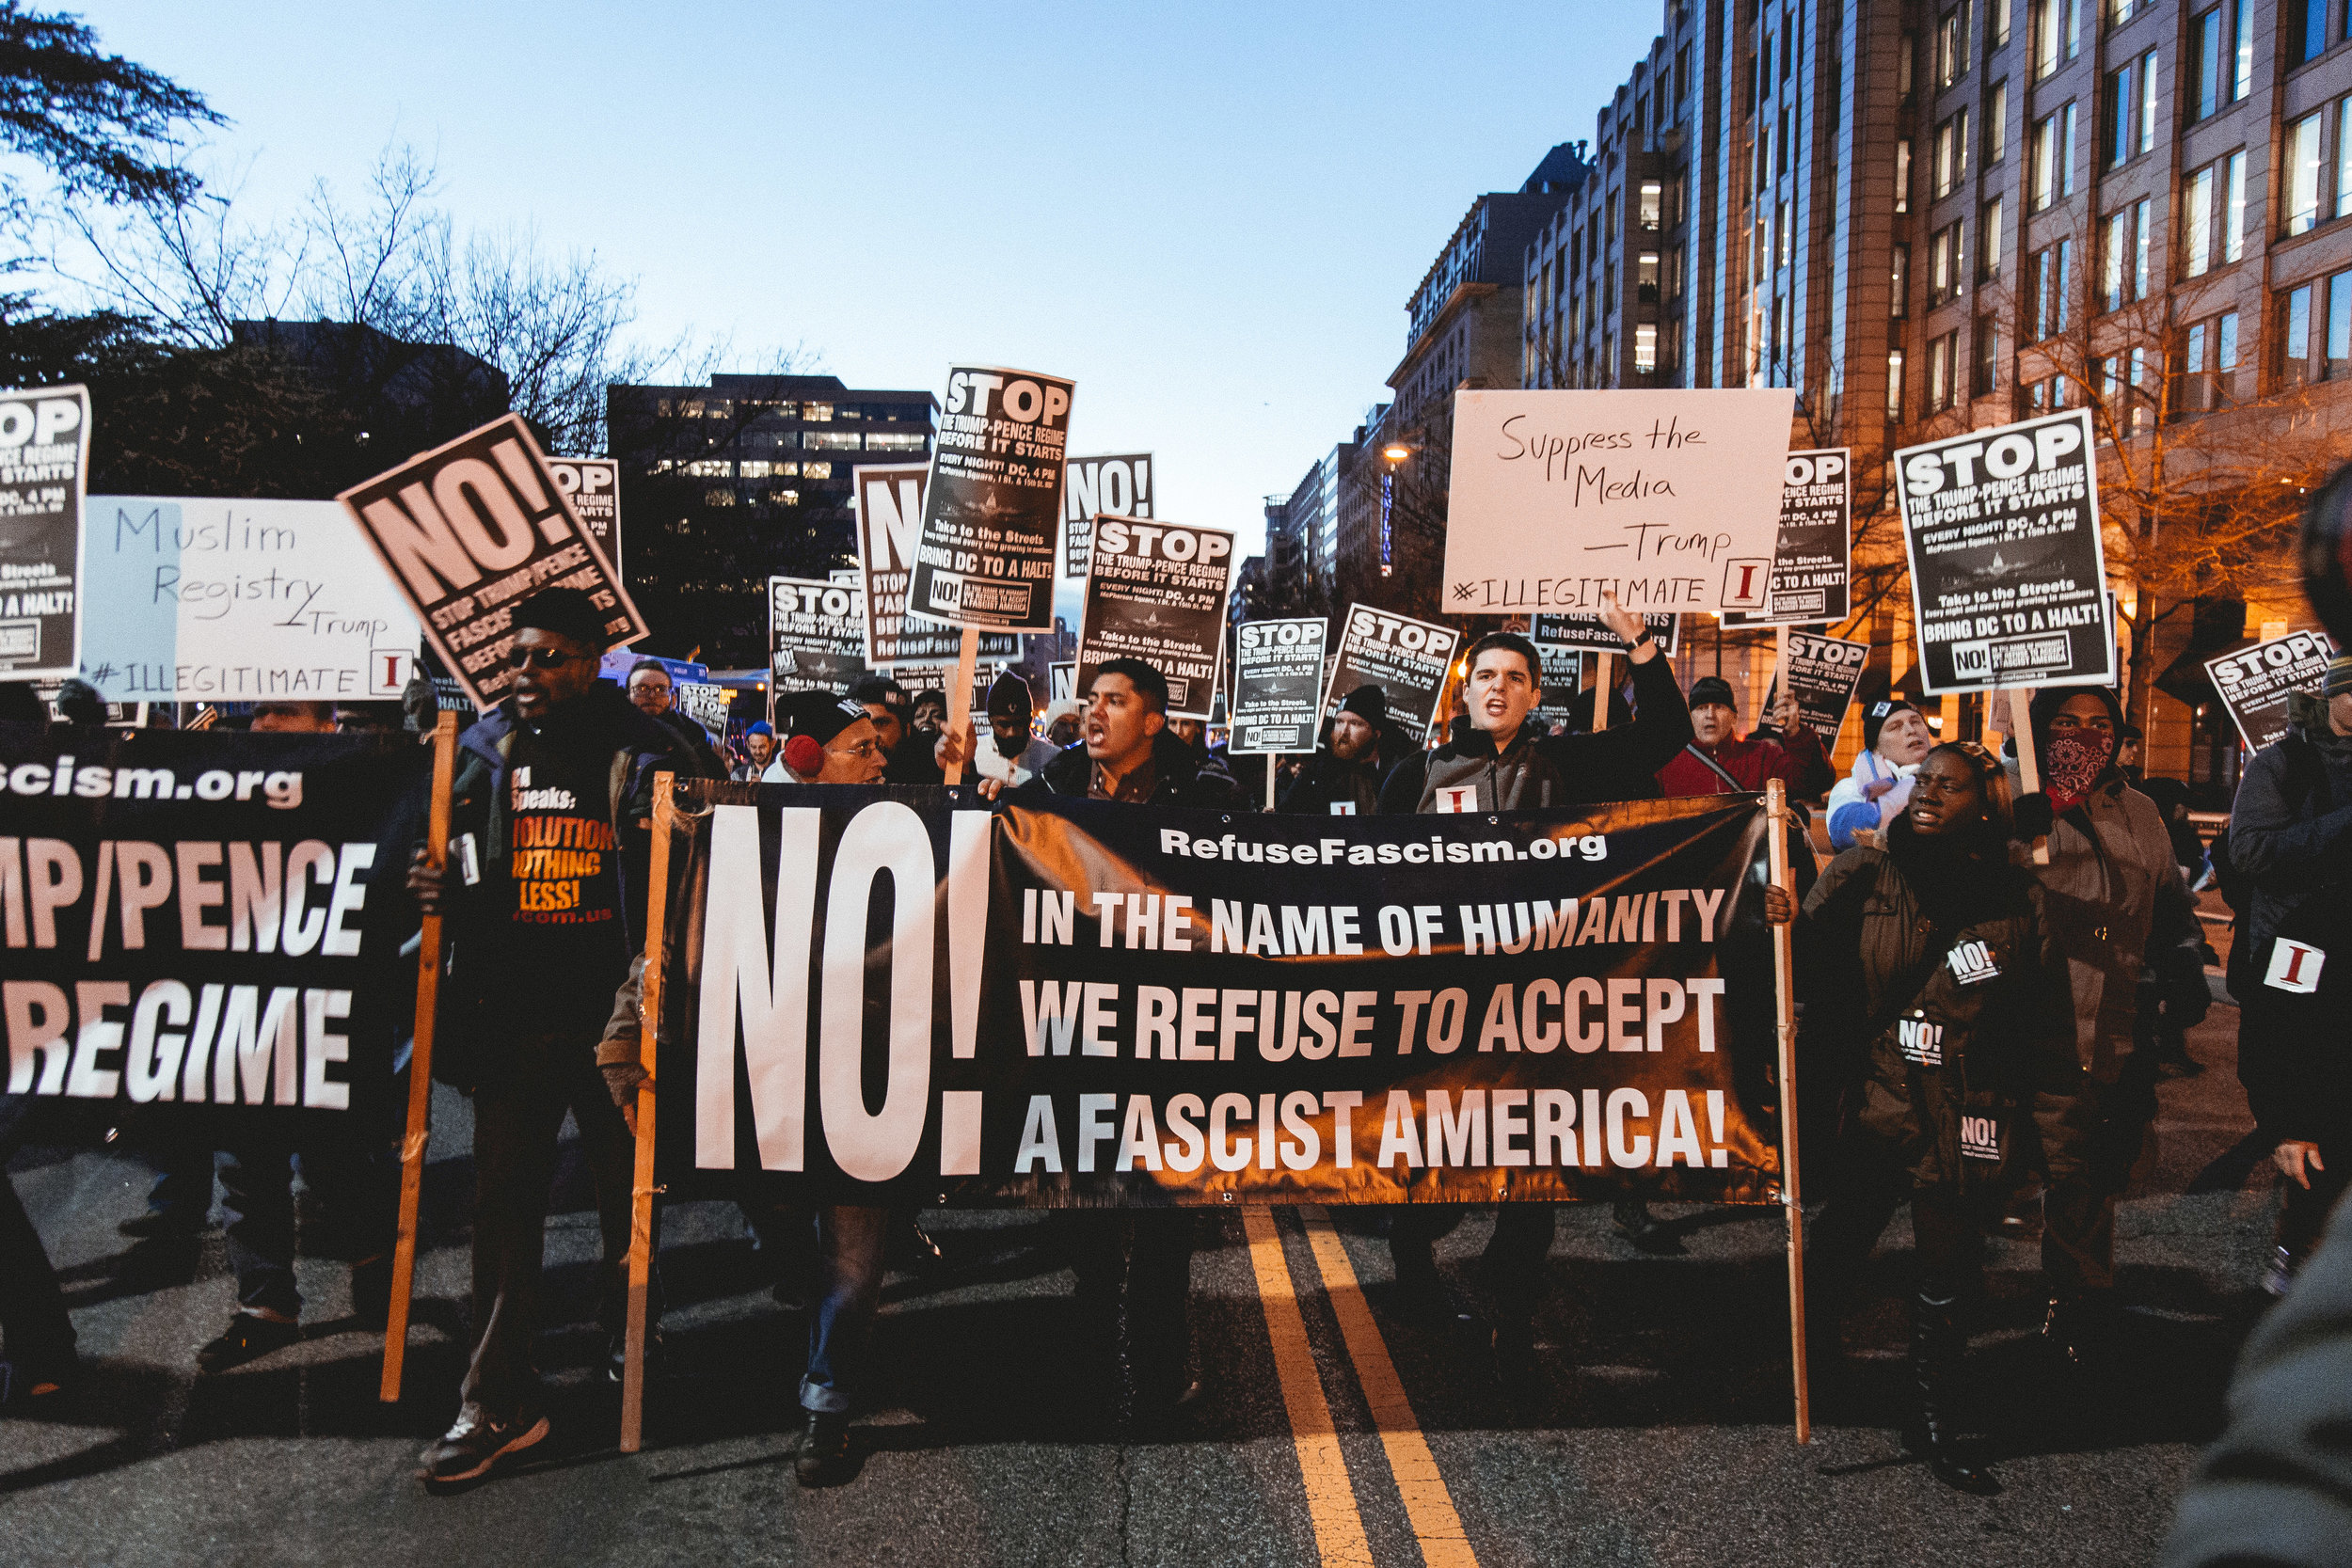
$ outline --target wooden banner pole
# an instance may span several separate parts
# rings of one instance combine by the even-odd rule
[[[422,916],[406,1116],[402,1150],[402,1177],[379,1398],[383,1403],[399,1402],[413,1289],[422,1166],[428,1140],[432,1058],[442,943],[442,917],[437,912]],[[455,712],[441,711],[433,736],[434,756],[425,847],[426,864],[437,870],[446,866],[457,723]]]
[[[1793,987],[1793,926],[1782,923],[1772,927],[1776,1013],[1775,1031],[1782,1140],[1783,1199],[1788,1220],[1788,1260],[1796,1440],[1801,1446],[1810,1442],[1810,1405],[1804,1301],[1803,1216],[1800,1180],[1798,1106],[1794,1046],[1796,1023]],[[1772,883],[1795,898],[1788,844],[1788,811],[1785,783],[1774,778],[1767,782],[1768,863]]]
[[[2020,776],[2023,792],[2030,794],[2041,791],[2038,758],[2030,721],[2030,705],[2032,695],[2030,689],[2009,688],[2011,729],[2020,768]],[[2036,836],[2031,849],[2034,864],[2045,866],[2051,863],[2047,834]]]
[[[1772,690],[1775,697],[1788,694],[1790,690],[1788,670],[1791,632],[1789,626],[1783,625],[1777,627],[1775,662]],[[1769,721],[1770,714],[1758,714],[1757,722]],[[1805,721],[1800,717],[1799,723]]]
[[[1263,754],[1266,771],[1265,811],[1269,813],[1275,812],[1277,806],[1276,794],[1278,752],[1267,752]]]
[[[619,1448],[623,1453],[638,1452],[642,1445],[644,1352],[652,1250],[655,1160],[657,1046],[664,981],[663,963],[671,844],[675,823],[675,774],[657,773],[652,831],[645,957],[641,988],[641,1064],[646,1075],[640,1087],[636,1108],[635,1147]]]
[[[1596,654],[1596,677],[1592,730],[1597,733],[1608,729],[1610,703],[1612,653],[1602,651]]]
[[[949,728],[961,734],[965,759],[974,758],[974,733],[970,716],[971,689],[977,663],[980,633],[977,627],[966,626],[962,629],[959,658],[953,685],[949,691],[950,710],[948,719]],[[945,783],[951,787],[961,784],[965,763],[959,761],[945,768]]]

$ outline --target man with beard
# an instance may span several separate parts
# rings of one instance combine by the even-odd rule
[[[1369,815],[1375,811],[1386,768],[1406,747],[1388,729],[1385,694],[1379,686],[1366,684],[1348,693],[1328,723],[1327,743],[1309,760],[1280,801],[1279,811],[1287,814]]]
[[[991,736],[976,747],[974,769],[977,776],[1017,785],[1027,782],[1059,754],[1059,749],[1033,733],[1033,700],[1026,680],[1008,670],[998,674],[987,693]]]

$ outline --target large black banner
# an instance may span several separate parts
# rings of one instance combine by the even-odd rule
[[[8,955],[0,1007],[7,1042],[6,1093],[89,1106],[101,1121],[201,1118],[228,1136],[242,1125],[304,1137],[382,1133],[391,1082],[391,1044],[408,1021],[416,959],[400,948],[416,928],[412,907],[383,890],[404,875],[430,752],[404,741],[355,736],[248,735],[227,731],[80,733],[0,725],[0,919]]]
[[[1769,946],[1759,921],[1767,819],[1754,797],[1635,802],[1565,814],[1325,819],[1171,811],[1051,799],[984,813],[961,791],[696,785],[714,809],[687,813],[674,855],[682,925],[668,996],[660,1166],[671,1191],[723,1190],[764,1172],[809,1201],[1009,1201],[1050,1206],[1308,1200],[1340,1202],[1547,1200],[1642,1193],[1733,1203],[1777,1198]]]

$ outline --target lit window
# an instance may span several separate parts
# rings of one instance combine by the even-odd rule
[[[730,477],[734,471],[730,461],[720,459],[706,459],[689,462],[682,466],[685,473],[696,477]]]
[[[2286,232],[2291,236],[2308,232],[2316,225],[2319,212],[2321,115],[2314,113],[2291,123],[2285,134]]]
[[[706,490],[704,498],[706,505],[717,507],[732,507],[738,504],[738,497],[731,488],[714,486]]]
[[[830,422],[834,420],[834,414],[833,404],[825,403],[810,403],[803,405],[801,416],[803,420],[809,422]]]
[[[1662,200],[1662,183],[1658,182],[1644,182],[1639,188],[1639,223],[1642,230],[1653,231],[1659,229],[1661,217]]]
[[[928,439],[922,433],[909,432],[869,432],[866,436],[866,450],[872,451],[898,451],[918,452],[926,449]]]
[[[1985,162],[1994,164],[2003,160],[2006,151],[2007,82],[2005,78],[1994,86],[1988,97],[1985,135]]]
[[[773,466],[771,462],[760,460],[743,460],[739,467],[739,472],[742,478],[766,478],[770,476]]]
[[[2225,262],[2235,262],[2243,258],[2246,199],[2246,153],[2239,151],[2230,155],[2226,164],[2225,198],[2226,216],[2223,232],[2223,259]]]
[[[812,432],[803,433],[803,447],[808,450],[824,451],[859,451],[863,445],[863,439],[857,432]]]
[[[808,479],[824,480],[832,478],[834,466],[831,462],[819,461],[803,462],[800,467],[801,476]]]
[[[2209,166],[2189,176],[2184,202],[2185,236],[2183,263],[2185,275],[2191,277],[2201,276],[2210,269],[2213,260],[2213,229],[2214,168]]]
[[[1634,369],[1639,373],[1653,372],[1657,368],[1657,327],[1650,324],[1638,324],[1635,328]]]
[[[1905,358],[1902,349],[1893,349],[1887,355],[1887,391],[1886,417],[1892,422],[1900,423],[1903,415]]]

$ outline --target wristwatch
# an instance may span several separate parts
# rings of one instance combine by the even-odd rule
[[[1628,651],[1631,652],[1639,649],[1643,644],[1653,641],[1651,634],[1645,627],[1635,638],[1627,642]]]

